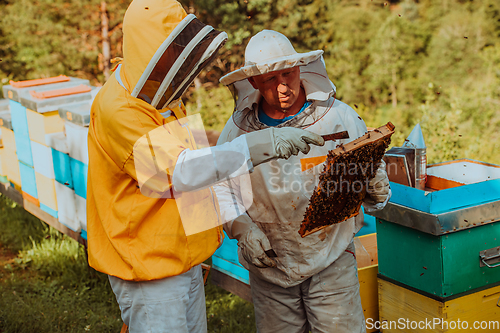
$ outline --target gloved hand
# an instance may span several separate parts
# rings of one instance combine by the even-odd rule
[[[241,215],[232,222],[231,231],[232,236],[238,240],[238,245],[240,248],[242,254],[246,261],[260,268],[272,267],[276,267],[276,263],[266,255],[265,251],[272,249],[268,239],[264,233],[260,229],[250,218],[248,215]]]
[[[322,137],[312,132],[292,127],[285,127],[281,128],[270,128],[245,134],[253,165],[256,166],[262,163],[278,158],[288,159],[291,155],[296,155],[300,152],[307,154],[310,150],[309,144],[314,144],[320,146],[324,145],[324,141]]]
[[[375,175],[368,183],[367,193],[372,201],[375,203],[382,203],[386,200],[389,195],[390,191],[390,186],[389,181],[386,170],[386,163],[382,160],[379,165]]]

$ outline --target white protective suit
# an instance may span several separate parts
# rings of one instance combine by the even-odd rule
[[[234,214],[234,204],[237,200],[241,212],[246,208],[246,212],[265,234],[277,256],[274,260],[277,264],[277,268],[258,268],[250,264],[239,255],[240,263],[253,273],[265,280],[285,288],[297,285],[331,265],[346,249],[362,226],[363,220],[363,213],[339,224],[333,225],[302,239],[298,232],[312,192],[319,181],[319,175],[323,168],[323,164],[302,172],[300,162],[306,155],[300,153],[287,160],[274,160],[256,167],[253,173],[221,183],[215,187],[222,215]],[[352,108],[334,97],[335,88],[327,78],[324,64],[321,58],[306,66],[301,66],[301,81],[306,93],[306,97],[312,104],[295,117],[276,127],[294,126],[322,135],[348,130],[350,139],[326,142],[323,147],[313,146],[306,157],[324,156],[341,143],[345,144],[365,134],[367,130],[365,123]],[[260,97],[257,90],[252,91],[246,86],[247,95],[238,97],[245,100],[228,121],[219,139],[218,144],[228,142],[243,134],[269,127],[258,120],[257,103]],[[230,238],[231,223],[227,223],[224,227]],[[230,220],[229,216],[224,216],[224,220]],[[384,206],[379,204],[377,208]]]

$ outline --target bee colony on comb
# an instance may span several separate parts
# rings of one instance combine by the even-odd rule
[[[390,122],[385,125],[369,132],[363,136],[345,145],[341,145],[328,153],[324,167],[319,179],[319,183],[312,195],[298,234],[304,237],[322,229],[330,225],[342,222],[358,214],[362,203],[366,195],[366,188],[370,179],[374,178],[378,165],[383,157],[385,152],[389,145],[395,126]]]

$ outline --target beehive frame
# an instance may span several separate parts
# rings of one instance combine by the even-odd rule
[[[302,223],[298,232],[303,237],[316,232],[330,225],[342,222],[359,214],[360,207],[366,195],[366,185],[369,179],[375,177],[376,167],[383,157],[395,128],[390,122],[345,145],[341,145],[328,153],[323,170],[319,178],[319,183],[312,195]],[[334,191],[330,192],[330,186],[333,182],[335,186]],[[353,165],[356,170],[351,172]],[[337,184],[341,185],[337,190]]]

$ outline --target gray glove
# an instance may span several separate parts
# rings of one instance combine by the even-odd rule
[[[306,130],[292,127],[285,127],[281,128],[270,128],[245,134],[253,165],[256,166],[262,163],[267,162],[273,159],[280,158],[288,159],[291,155],[296,155],[300,152],[307,154],[310,150],[309,144],[314,144],[320,146],[324,146],[324,141],[321,136]]]
[[[247,215],[241,215],[232,222],[231,231],[232,236],[238,240],[238,245],[241,250],[241,252],[246,261],[260,268],[272,267],[276,267],[276,263],[266,255],[265,251],[270,250],[271,246],[269,241],[265,234],[260,229]]]
[[[390,192],[390,186],[389,181],[386,170],[386,163],[382,160],[379,165],[375,175],[368,183],[367,193],[373,203],[380,203],[384,202],[387,198]]]

